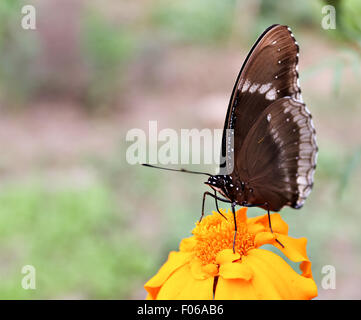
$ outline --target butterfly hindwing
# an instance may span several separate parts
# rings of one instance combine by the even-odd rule
[[[248,201],[252,203],[262,203],[269,202],[271,210],[278,211],[282,206],[287,205],[297,208],[302,206],[312,187],[316,160],[316,149],[315,132],[310,116],[304,103],[300,102],[289,97],[285,97],[277,100],[264,110],[250,130],[240,151],[236,174],[242,181],[246,181],[253,194],[249,196]]]

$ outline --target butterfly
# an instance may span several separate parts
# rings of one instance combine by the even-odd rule
[[[271,224],[270,211],[280,211],[285,205],[297,209],[301,208],[312,189],[318,149],[316,142],[316,134],[311,115],[302,98],[298,71],[299,47],[289,26],[275,24],[266,29],[253,45],[242,66],[235,83],[229,103],[224,126],[222,140],[220,172],[216,175],[182,169],[178,170],[166,168],[165,170],[180,171],[198,174],[207,174],[210,178],[204,183],[212,189],[213,193],[206,191],[203,195],[201,220],[204,214],[204,207],[206,196],[214,197],[217,210],[223,216],[218,207],[218,200],[231,205],[235,226],[233,250],[237,232],[235,206],[258,207],[267,210],[270,230],[273,232]]]

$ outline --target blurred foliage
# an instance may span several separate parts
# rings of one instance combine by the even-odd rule
[[[20,0],[2,0],[0,3],[0,99],[4,99],[12,106],[25,101],[32,93],[36,86],[36,82],[33,78],[34,67],[33,62],[38,52],[36,36],[33,32],[25,32],[21,27],[21,8],[24,3]]]
[[[299,1],[291,0],[285,5],[282,1],[262,0],[258,1],[216,0],[153,0],[142,15],[134,19],[110,19],[95,4],[84,3],[80,22],[82,31],[79,37],[80,50],[78,54],[85,66],[84,74],[75,95],[83,99],[83,106],[95,109],[113,109],[119,98],[123,97],[121,91],[128,76],[128,67],[149,54],[149,47],[157,46],[165,50],[173,45],[190,44],[194,46],[221,45],[230,41],[234,43],[251,42],[268,26],[275,23],[287,24],[295,27],[312,28],[321,34],[320,21],[322,17],[321,8],[326,3],[330,3],[336,7],[337,27],[335,32],[323,33],[345,43],[345,48],[352,50],[357,48],[357,63],[360,63],[361,28],[358,13],[361,9],[359,0],[337,0],[324,2],[320,1],[304,0],[300,6]],[[56,88],[64,95],[74,96],[72,85],[66,80],[78,76],[66,73],[60,82],[54,78],[58,77],[57,72],[50,73],[49,78],[43,78],[42,71],[47,66],[42,64],[42,45],[37,31],[25,32],[20,25],[22,0],[2,0],[0,6],[0,98],[4,100],[8,106],[53,93],[49,84],[53,83],[64,88]],[[341,77],[344,67],[344,61],[334,61],[334,90],[337,94],[341,85]],[[167,43],[166,47],[162,47],[162,43]],[[55,14],[49,11],[48,15]],[[243,23],[244,18],[249,19]]]
[[[341,7],[341,27],[349,40],[356,40],[361,49],[361,22],[360,18],[361,6],[361,2],[357,0],[343,0]]]
[[[160,34],[168,39],[180,42],[204,44],[217,42],[228,38],[231,32],[234,11],[236,0],[230,0],[221,1],[215,0],[189,0],[177,1],[161,0],[155,2],[155,6],[151,9],[151,21],[157,29]]]
[[[342,198],[348,187],[352,176],[360,166],[361,162],[361,147],[360,147],[351,155],[349,160],[347,162],[341,176],[339,187],[339,192],[340,198]]]
[[[121,84],[124,68],[134,52],[135,48],[135,39],[125,25],[117,25],[107,20],[95,11],[92,11],[85,16],[83,30],[84,38],[83,55],[87,61],[90,74],[90,80],[86,92],[86,104],[92,107],[101,107],[102,104],[108,104],[115,101],[114,100]]]
[[[354,42],[359,46],[359,50],[361,50],[361,22],[360,18],[361,6],[361,2],[357,0],[325,0],[323,4],[328,4],[334,6],[336,11],[336,34],[340,40],[345,40],[349,41]]]
[[[36,98],[40,95],[45,96],[52,95],[59,92],[63,95],[73,95],[72,89],[68,84],[76,75],[65,72],[65,76],[69,80],[64,80],[55,72],[48,74],[43,59],[44,47],[49,46],[45,39],[39,39],[39,33],[36,31],[22,30],[21,21],[22,16],[21,9],[24,4],[21,0],[5,0],[0,2],[0,99],[6,100],[6,106],[26,105],[27,100]],[[113,23],[105,18],[102,14],[91,8],[85,11],[81,21],[82,33],[78,40],[81,50],[80,55],[86,65],[85,76],[79,86],[77,96],[84,98],[84,106],[92,108],[96,107],[101,108],[105,105],[110,106],[119,95],[119,88],[122,83],[124,70],[135,49],[135,38],[125,25]],[[37,15],[37,19],[42,19],[41,15]],[[56,52],[61,56],[63,52]]]
[[[352,73],[351,77],[354,77],[356,81],[360,81],[361,77],[361,57],[357,51],[351,48],[344,48],[339,50],[339,55],[327,56],[321,61],[318,61],[310,66],[303,72],[302,77],[304,79],[308,79],[317,74],[326,70],[331,70],[332,74],[332,83],[330,87],[330,91],[334,96],[338,96],[340,92],[343,82],[342,80],[344,76],[346,69],[351,67]]]
[[[287,5],[281,1],[265,0],[261,0],[260,3],[259,13],[261,17],[261,23],[258,28],[264,28],[275,23],[284,24],[292,26],[293,28],[299,26],[306,27],[314,27],[318,23],[320,10],[319,9],[317,1],[311,0],[302,1],[302,5],[300,5],[300,2],[296,0],[291,0],[287,1]],[[259,34],[262,30],[258,30]]]
[[[139,273],[149,272],[150,267],[148,255],[137,243],[131,232],[127,232],[127,227],[122,214],[114,212],[111,193],[104,185],[97,184],[82,188],[56,188],[52,190],[37,181],[30,183],[10,185],[0,190],[1,216],[0,232],[1,276],[0,297],[4,299],[15,298],[124,298],[129,295],[129,283],[137,281]],[[23,276],[20,272],[24,264],[35,265],[37,290],[22,290],[21,281]]]

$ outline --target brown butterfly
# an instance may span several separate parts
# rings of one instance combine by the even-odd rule
[[[210,176],[206,184],[212,188],[214,193],[204,192],[203,199],[201,220],[204,214],[204,205],[207,194],[215,199],[217,211],[222,214],[219,210],[217,201],[230,202],[235,222],[235,239],[237,231],[236,224],[235,206],[260,207],[267,210],[271,232],[270,211],[278,211],[286,205],[298,209],[302,207],[312,188],[318,150],[315,131],[311,115],[302,99],[298,71],[299,47],[289,27],[280,25],[272,25],[260,36],[247,56],[236,80],[230,100],[225,121],[222,142],[220,174],[216,175],[193,171],[162,168],[167,170],[188,172],[198,174],[206,174]]]

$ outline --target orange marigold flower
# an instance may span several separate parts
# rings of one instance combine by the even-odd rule
[[[307,238],[296,239],[288,236],[288,226],[277,212],[271,215],[273,233],[270,232],[267,215],[247,219],[247,208],[242,208],[236,212],[238,230],[235,245],[235,254],[233,250],[234,223],[232,213],[222,211],[227,220],[216,212],[197,223],[193,231],[193,236],[182,240],[179,251],[170,253],[168,259],[155,276],[148,281],[144,286],[148,293],[147,299],[270,299],[311,299],[317,296],[317,287],[313,279],[311,269],[311,263],[307,256],[306,250]],[[281,250],[286,257],[295,262],[300,262],[301,275],[293,270],[283,258],[273,252],[259,248],[265,244],[270,244]],[[277,238],[285,247],[280,246],[275,240]]]

